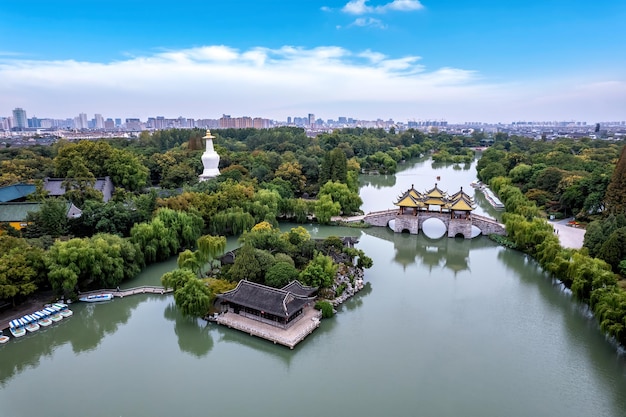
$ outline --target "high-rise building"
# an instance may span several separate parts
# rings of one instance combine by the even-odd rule
[[[101,114],[95,114],[94,117],[94,122],[95,120],[94,126],[95,124],[95,129],[99,129],[99,130],[104,128],[104,120]]]
[[[308,125],[313,126],[315,123],[315,115],[310,113],[308,115]]]
[[[15,108],[12,113],[13,113],[13,127],[17,129],[18,130],[23,130],[27,128],[28,126],[28,122],[26,112],[24,109],[20,108]]]

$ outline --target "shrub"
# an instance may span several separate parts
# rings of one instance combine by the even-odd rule
[[[333,305],[330,302],[326,301],[317,301],[315,305],[316,309],[321,311],[322,313],[322,318],[329,318],[333,317],[334,313]]]

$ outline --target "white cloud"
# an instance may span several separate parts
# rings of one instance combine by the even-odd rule
[[[425,118],[444,118],[450,121],[480,120],[485,121],[507,121],[532,118],[540,120],[592,120],[623,119],[626,93],[626,82],[622,80],[593,79],[589,74],[583,79],[567,79],[500,83],[490,83],[474,71],[461,68],[427,68],[419,56],[390,57],[381,52],[369,50],[355,52],[336,46],[309,48],[286,46],[276,49],[258,47],[242,51],[222,45],[168,51],[111,62],[47,61],[27,60],[6,56],[0,58],[0,116],[7,116],[15,106],[25,108],[30,116],[62,118],[72,117],[80,113],[100,113],[107,117],[148,117],[160,115],[168,117],[218,118],[223,114],[257,116],[284,120],[288,117],[313,113],[326,119],[344,115],[363,119],[390,118],[401,120]]]
[[[417,0],[394,0],[389,3],[379,6],[370,6],[367,4],[368,0],[350,0],[341,10],[346,13],[357,15],[377,13],[384,13],[388,11],[413,11],[422,9],[423,5]]]
[[[355,21],[350,24],[350,26],[367,27],[372,27],[381,29],[385,29],[386,25],[379,19],[368,17],[363,17],[355,19]]]

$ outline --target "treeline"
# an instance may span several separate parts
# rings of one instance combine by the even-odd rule
[[[210,181],[198,183],[198,176],[203,169],[200,157],[205,148],[202,139],[206,131],[174,129],[150,133],[144,131],[137,139],[122,138],[75,142],[61,141],[49,147],[10,148],[0,150],[0,186],[26,182],[37,184],[37,191],[27,199],[42,202],[41,210],[28,214],[27,227],[18,232],[3,224],[2,244],[5,249],[0,253],[0,297],[17,303],[38,289],[53,288],[57,293],[71,296],[82,290],[99,287],[110,287],[132,277],[145,265],[165,259],[185,249],[193,248],[199,237],[209,235],[217,236],[238,235],[263,222],[276,226],[281,219],[302,223],[314,220],[327,224],[334,215],[358,213],[361,203],[358,193],[358,175],[362,170],[393,173],[400,161],[434,150],[454,155],[467,146],[477,144],[477,138],[458,138],[442,133],[425,134],[413,129],[398,134],[380,129],[347,129],[310,138],[299,128],[216,130],[215,147],[220,155],[220,176]],[[63,178],[67,192],[63,200],[46,197],[41,180],[47,177]],[[103,203],[101,192],[93,188],[96,178],[109,176],[115,187],[113,199]],[[81,218],[68,219],[66,215],[69,200],[83,211]]]
[[[532,154],[536,164],[527,165],[512,149],[521,149],[514,144],[519,139],[515,139],[485,152],[486,158],[478,162],[479,175],[484,180],[488,180],[493,191],[498,194],[507,208],[503,218],[508,234],[507,238],[495,238],[501,243],[529,254],[547,271],[569,288],[577,299],[589,305],[603,331],[626,347],[626,292],[621,286],[625,282],[618,274],[623,274],[626,261],[623,236],[626,235],[623,198],[626,193],[623,170],[626,160],[623,144],[607,143],[560,141],[553,143],[526,143],[529,149],[536,149]],[[562,248],[552,226],[545,219],[545,211],[568,200],[562,196],[573,194],[589,184],[595,184],[594,195],[587,191],[585,198],[577,199],[579,206],[564,209],[577,214],[577,218],[594,219],[589,225],[582,250]],[[551,204],[538,205],[535,198],[540,190],[534,187],[551,187]],[[546,161],[560,161],[561,166],[547,166]],[[616,168],[615,159],[621,149],[621,156]],[[607,178],[599,181],[605,174]],[[520,171],[525,173],[521,178]]]

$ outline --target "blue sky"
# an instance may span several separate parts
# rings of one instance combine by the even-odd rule
[[[519,120],[579,120],[591,122],[626,119],[626,1],[530,0],[523,1],[399,0],[197,1],[91,0],[31,0],[27,2],[0,1],[0,116],[10,116],[12,108],[23,107],[29,116],[69,118],[81,113],[101,113],[105,117],[171,117],[218,118],[223,114],[257,116],[281,120],[313,113],[325,119],[345,116],[359,119],[392,118],[396,120],[445,119],[451,122],[477,121],[508,122]]]

